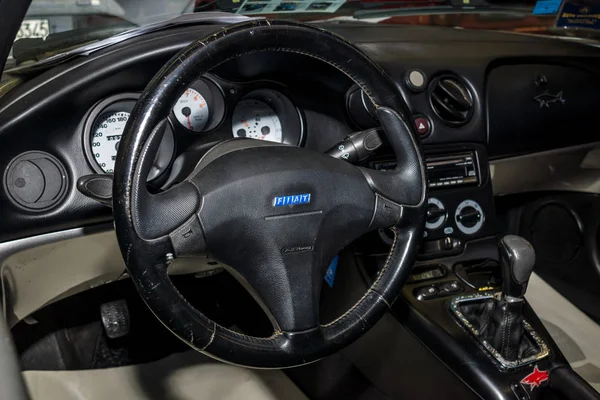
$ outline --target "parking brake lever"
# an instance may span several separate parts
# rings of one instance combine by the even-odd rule
[[[350,135],[340,142],[336,144],[325,153],[335,158],[347,161],[351,163],[355,163],[363,160],[370,156],[374,152],[384,144],[377,128],[356,132]]]

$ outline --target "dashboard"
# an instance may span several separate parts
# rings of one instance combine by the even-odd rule
[[[598,144],[596,98],[600,92],[600,50],[592,46],[552,38],[497,32],[460,30],[447,28],[330,22],[318,25],[349,40],[385,69],[408,104],[426,156],[429,189],[427,222],[418,263],[434,266],[441,259],[476,249],[476,244],[500,233],[495,210],[495,195],[555,188],[570,190],[595,186],[584,180],[579,187],[575,178],[589,176],[581,173],[586,155]],[[136,37],[23,78],[23,82],[0,98],[0,168],[3,172],[0,193],[0,254],[9,302],[17,321],[56,299],[121,278],[125,268],[114,234],[111,209],[81,193],[77,188],[79,178],[93,174],[110,174],[124,127],[141,93],[160,68],[189,43],[220,30],[214,25],[184,25]],[[337,149],[355,132],[368,132],[371,138],[378,125],[367,98],[345,75],[320,61],[296,54],[268,52],[233,58],[183,90],[164,126],[162,143],[148,180],[149,191],[160,191],[184,179],[207,151],[222,141],[243,137],[280,142],[321,152]],[[391,242],[390,232],[384,230],[367,234],[355,248],[384,261]],[[357,157],[354,161],[368,168],[387,169],[396,162],[384,139],[383,144],[366,158]],[[199,273],[197,261],[170,267],[171,273]],[[213,271],[218,263],[206,258],[200,270]],[[570,168],[571,175],[561,174],[561,168]],[[111,194],[111,185],[102,189]],[[342,149],[336,154],[344,159]]]
[[[427,156],[430,173],[430,214],[427,233],[432,248],[452,246],[495,234],[491,162],[502,159],[596,142],[594,97],[600,93],[600,52],[594,47],[555,39],[495,32],[354,23],[342,24],[321,24],[355,44],[387,71],[410,107]],[[157,71],[176,53],[197,38],[212,34],[219,27],[208,25],[186,25],[140,36],[67,62],[27,79],[0,99],[0,167],[3,171],[0,217],[0,242],[111,221],[110,210],[77,192],[75,183],[83,175],[112,172],[122,132],[141,92]],[[344,74],[318,61],[296,54],[262,53],[242,56],[228,61],[187,88],[173,107],[147,184],[158,191],[182,180],[194,167],[203,154],[220,141],[241,137],[278,142],[325,152],[352,133],[377,127],[369,102]],[[385,144],[363,164],[380,169],[394,162]],[[39,183],[23,185],[26,177]]]
[[[172,184],[173,180],[163,179],[177,154],[176,143],[181,148],[192,142],[202,142],[206,139],[221,141],[233,138],[249,138],[297,146],[303,145],[304,133],[304,117],[300,109],[282,92],[286,88],[273,82],[263,82],[238,83],[227,81],[214,76],[205,76],[194,82],[180,97],[173,106],[164,131],[162,141],[148,177],[148,182],[162,187],[167,183]],[[105,98],[92,107],[84,118],[82,137],[85,155],[90,166],[98,173],[113,173],[118,147],[126,124],[140,94],[136,93],[121,93]]]

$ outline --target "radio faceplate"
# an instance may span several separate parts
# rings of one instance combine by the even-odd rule
[[[430,190],[435,191],[435,190],[466,186],[475,186],[480,184],[481,178],[476,151],[464,151],[455,153],[430,155],[426,156],[426,165],[428,186]],[[375,169],[384,171],[395,168],[397,162],[391,161],[383,161],[372,163]]]
[[[426,157],[427,177],[428,185],[431,190],[435,190],[450,187],[474,185],[478,185],[480,181],[480,177],[478,165],[475,152],[466,152],[443,155],[432,155]]]

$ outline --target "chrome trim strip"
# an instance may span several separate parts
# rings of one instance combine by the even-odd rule
[[[500,365],[501,369],[513,369],[534,363],[548,356],[550,352],[548,347],[541,337],[535,331],[527,321],[523,320],[523,326],[525,330],[530,336],[540,350],[537,354],[521,359],[512,361],[507,360],[488,342],[479,338],[479,332],[464,316],[458,307],[461,303],[486,300],[490,299],[497,298],[496,294],[489,292],[457,296],[451,300],[450,307],[453,314],[457,319],[457,323],[467,329],[474,337],[492,356]]]
[[[525,299],[516,297],[508,296],[504,296],[505,301],[508,303],[516,303],[524,301],[524,300]]]

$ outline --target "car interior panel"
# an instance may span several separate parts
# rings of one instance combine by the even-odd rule
[[[142,6],[135,0],[73,2],[81,15],[57,18],[51,1],[32,1],[0,0],[0,37],[2,61],[7,59],[0,83],[0,299],[4,317],[0,323],[0,399],[351,399],[600,399],[600,355],[595,344],[600,338],[600,142],[596,136],[600,89],[600,51],[594,31],[526,29],[520,23],[557,23],[565,9],[591,14],[599,6],[565,0],[551,20],[531,14],[535,1],[509,6],[494,2],[411,2],[411,7],[378,1],[291,2],[151,1]],[[91,15],[89,7],[104,7]]]

